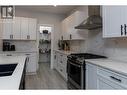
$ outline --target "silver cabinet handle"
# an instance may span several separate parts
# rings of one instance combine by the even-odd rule
[[[56,59],[56,55],[54,55],[54,59]]]
[[[11,40],[11,36],[10,34],[10,38]]]
[[[30,35],[27,35],[27,39],[30,39]]]
[[[12,54],[8,54],[5,56],[12,56]]]
[[[12,38],[13,40],[13,36],[12,34]]]
[[[27,55],[31,55],[29,54],[24,54]]]
[[[28,36],[27,34],[27,38],[28,40]]]
[[[122,81],[122,80],[117,78],[113,76],[110,76],[110,78],[116,81],[121,83]]]

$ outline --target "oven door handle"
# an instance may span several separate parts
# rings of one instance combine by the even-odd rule
[[[73,63],[69,61],[69,63],[73,65],[74,66],[81,68],[81,65],[78,65]]]

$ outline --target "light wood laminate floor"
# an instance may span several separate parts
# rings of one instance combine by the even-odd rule
[[[40,63],[39,65],[39,69],[36,75],[26,75],[26,89],[40,89],[38,90],[43,89],[67,89],[67,85],[66,83],[56,70],[54,70],[50,69],[49,64],[47,63]]]

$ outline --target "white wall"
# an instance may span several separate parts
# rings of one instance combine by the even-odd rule
[[[112,59],[118,60],[122,61],[127,62],[127,38],[102,38],[102,31],[94,32],[95,31],[91,32],[93,31],[89,32],[89,39],[87,40],[88,46],[87,44],[88,48],[87,46],[87,52],[98,54],[104,55]]]
[[[16,51],[30,52],[37,52],[37,45],[36,41],[18,41],[20,40],[15,41],[3,40],[9,42],[10,42],[11,46],[12,44],[15,45]]]

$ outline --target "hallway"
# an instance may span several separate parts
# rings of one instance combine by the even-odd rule
[[[53,70],[49,68],[49,64],[47,63],[40,63],[39,65],[39,69],[36,75],[26,75],[26,89],[39,89],[37,90],[42,89],[67,89],[67,85],[66,83],[56,70]]]

